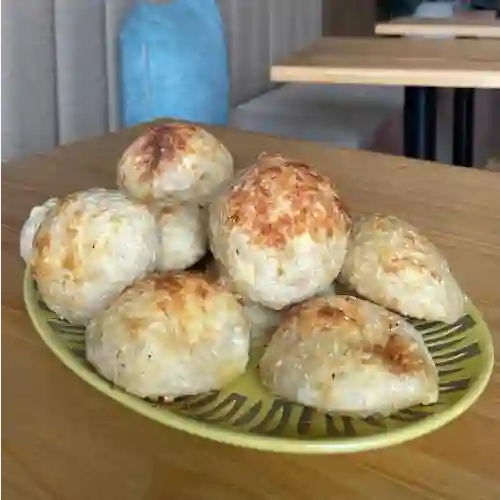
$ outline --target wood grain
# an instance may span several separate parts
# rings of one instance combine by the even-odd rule
[[[500,40],[440,39],[421,39],[368,37],[350,38],[340,37],[336,38],[324,38],[311,46],[271,66],[271,77],[272,81],[293,82],[392,85],[415,85],[449,87],[500,88]]]
[[[375,32],[377,35],[400,36],[443,36],[473,38],[500,38],[500,19],[495,18],[495,13],[491,11],[485,11],[482,15],[472,14],[464,14],[442,19],[406,17],[396,18],[389,21],[380,22],[375,25]]]
[[[49,154],[2,165],[2,280],[4,287],[2,298],[3,424],[3,492],[6,499],[66,499],[175,500],[270,499],[402,500],[445,499],[460,500],[500,498],[500,479],[496,460],[500,451],[500,368],[497,364],[487,391],[464,416],[439,431],[410,443],[386,450],[350,456],[306,457],[261,453],[205,441],[159,425],[129,411],[87,386],[55,358],[40,340],[24,311],[21,288],[23,268],[18,249],[19,231],[32,206],[52,196],[94,186],[114,187],[116,161],[127,144],[139,133],[140,128],[59,149]],[[352,213],[375,211],[393,213],[419,226],[447,255],[459,281],[483,313],[495,336],[500,333],[500,304],[498,298],[498,280],[500,276],[500,176],[496,173],[415,161],[365,152],[331,149],[319,145],[221,129],[213,129],[234,154],[238,167],[250,164],[262,150],[287,154],[313,163],[334,177]]]

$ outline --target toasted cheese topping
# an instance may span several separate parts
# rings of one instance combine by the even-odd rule
[[[125,150],[118,164],[117,175],[118,186],[129,195],[145,203],[170,203],[176,200],[206,203],[217,187],[233,175],[233,160],[231,155],[221,142],[199,125],[171,122],[151,127]]]
[[[280,310],[320,293],[335,280],[344,261],[350,228],[350,219],[339,199],[335,185],[329,178],[311,166],[282,155],[263,153],[254,165],[243,172],[229,184],[224,186],[209,206],[209,225],[210,247],[215,258],[221,262],[235,286],[235,290],[252,300],[272,309]]]
[[[428,239],[411,225],[393,216],[374,214],[362,217],[355,222],[351,235],[346,258],[338,279],[360,294],[378,304],[405,315],[423,319],[453,323],[459,319],[464,313],[465,298],[444,257]]]
[[[324,241],[340,231],[344,233],[349,226],[349,219],[345,210],[341,203],[334,184],[328,177],[304,163],[276,154],[262,154],[254,166],[244,173],[231,188],[227,198],[226,214],[228,229],[238,227],[250,235],[252,243],[282,249],[290,239],[308,232],[315,242]]]
[[[352,415],[365,416],[379,414],[386,415],[419,403],[428,404],[436,402],[439,393],[437,370],[420,334],[413,326],[401,317],[367,301],[353,297],[331,295],[311,299],[293,308],[274,334],[260,362],[259,368],[262,381],[274,394],[318,409]]]
[[[154,267],[158,245],[158,231],[154,216],[145,206],[128,198],[118,191],[96,188],[71,194],[55,204],[43,219],[34,238],[30,261],[32,273],[47,306],[69,321],[78,324],[85,324],[97,312],[103,308],[128,285]]]
[[[190,141],[195,134],[199,132],[199,128],[193,125],[177,123],[168,123],[152,127],[142,136],[133,143],[129,148],[125,154],[135,156],[134,168],[140,171],[139,179],[144,182],[150,182],[160,172],[176,168],[174,160],[178,155],[191,154],[194,152],[190,145]],[[121,172],[121,180],[124,180],[124,172]]]
[[[243,373],[249,358],[249,326],[242,307],[231,293],[207,281],[204,274],[196,272],[162,273],[156,272],[134,282],[114,301],[91,321],[86,330],[86,347],[87,359],[103,376],[129,392],[140,396],[153,398],[158,397],[168,400],[181,396],[200,393],[221,388]]]

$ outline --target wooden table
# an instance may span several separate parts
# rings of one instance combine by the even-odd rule
[[[471,11],[458,14],[450,18],[433,18],[401,17],[377,23],[375,26],[375,33],[378,35],[393,36],[447,36],[465,38],[500,38],[500,20],[494,11]]]
[[[424,159],[435,159],[436,141],[436,87],[467,88],[500,88],[500,40],[449,40],[366,37],[362,38],[325,38],[271,67],[271,80],[283,82],[303,82],[331,84],[342,83],[405,86],[405,102],[404,119],[405,141],[405,156]],[[461,157],[456,164],[465,165]]]
[[[249,499],[422,500],[496,500],[500,498],[500,479],[497,462],[500,451],[500,368],[498,364],[486,392],[464,416],[439,431],[418,440],[390,449],[350,456],[305,457],[258,452],[210,442],[162,426],[128,410],[94,390],[63,366],[41,341],[23,308],[22,287],[23,265],[18,251],[19,231],[31,207],[49,197],[95,186],[114,187],[115,165],[123,149],[141,129],[137,129],[62,148],[46,155],[2,165],[2,282],[3,442],[3,492],[5,500],[98,500],[194,500]],[[374,211],[393,213],[417,225],[445,252],[461,284],[481,310],[495,335],[500,334],[500,303],[498,299],[498,280],[500,273],[500,174],[454,167],[359,151],[330,149],[320,145],[216,128],[212,131],[225,142],[234,155],[238,168],[250,164],[261,151],[280,152],[311,162],[334,177],[352,214]]]
[[[450,18],[434,19],[428,18],[402,17],[379,23],[374,27],[376,35],[397,36],[409,36],[475,38],[495,38],[500,39],[500,16],[496,11],[462,11]],[[472,165],[473,159],[474,107],[474,88],[455,88],[454,101],[453,161],[457,164]]]

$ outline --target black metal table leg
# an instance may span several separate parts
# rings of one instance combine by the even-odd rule
[[[474,138],[474,89],[468,88],[456,88],[454,92],[453,127],[453,164],[461,166],[469,167],[473,166],[474,152],[473,148]]]
[[[404,126],[404,152],[405,156],[419,159],[435,160],[436,156],[436,123],[437,93],[436,88],[430,87],[413,87],[405,87]]]

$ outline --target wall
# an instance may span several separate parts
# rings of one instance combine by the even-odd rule
[[[58,145],[106,133],[120,127],[117,44],[119,28],[124,15],[135,4],[135,0],[2,0],[2,39],[8,41],[2,48],[2,160],[15,158],[26,154],[48,150]],[[231,103],[238,104],[270,88],[269,69],[271,62],[285,56],[321,36],[322,22],[322,0],[219,0],[227,35],[231,77]]]
[[[376,0],[324,0],[323,5],[323,30],[325,35],[344,36],[366,36],[374,34],[374,26],[376,18]]]

